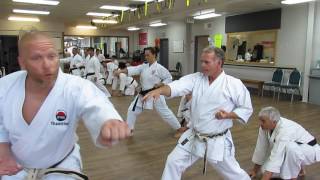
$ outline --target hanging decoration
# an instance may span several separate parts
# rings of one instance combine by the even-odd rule
[[[144,10],[144,15],[147,16],[148,8],[148,3],[149,2],[145,1]]]
[[[190,0],[186,0],[186,6],[189,7],[190,5]]]

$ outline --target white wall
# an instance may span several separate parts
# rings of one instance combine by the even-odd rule
[[[19,35],[19,32],[22,30],[29,30],[34,27],[35,28],[38,30],[43,31],[49,32],[54,35],[57,36],[61,37],[64,30],[64,25],[63,23],[53,22],[21,22],[9,21],[5,19],[0,19],[0,35]]]
[[[316,61],[319,60],[320,60],[320,2],[316,2],[315,22],[314,27],[314,31],[313,48],[313,54],[312,58],[313,62],[312,61],[311,67],[315,67],[316,65]]]
[[[156,27],[149,27],[142,30],[140,31],[143,32],[147,32],[148,34],[147,38],[148,42],[148,46],[155,46],[155,39],[158,38],[167,38],[169,43],[169,69],[175,69],[175,66],[178,61],[182,63],[183,64],[182,68],[183,74],[186,74],[188,71],[187,55],[186,48],[186,24],[183,22],[177,21],[173,21],[175,22],[168,22],[168,26]],[[183,40],[184,44],[184,52],[182,53],[174,53],[173,50],[173,42],[176,41],[181,41],[179,40]],[[133,43],[138,44],[138,37],[136,42]],[[141,49],[146,46],[140,46]]]
[[[278,33],[276,63],[277,66],[293,66],[297,68],[301,71],[304,71],[305,57],[306,39],[308,15],[308,4],[304,4],[291,6],[285,6],[282,10],[281,24],[281,28]]]

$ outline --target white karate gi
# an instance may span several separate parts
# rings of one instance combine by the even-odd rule
[[[192,93],[191,108],[191,127],[181,136],[175,149],[169,154],[162,177],[163,180],[176,180],[181,179],[181,174],[196,161],[200,158],[204,158],[206,143],[198,135],[212,135],[227,132],[223,135],[211,138],[207,138],[207,160],[225,179],[236,180],[245,180],[250,179],[248,175],[239,165],[234,156],[235,150],[231,134],[229,130],[233,125],[233,120],[229,119],[217,120],[214,115],[221,109],[229,112],[233,112],[241,118],[239,122],[246,123],[253,112],[249,92],[239,79],[237,79],[222,72],[209,86],[209,78],[201,73],[196,73],[185,76],[176,81],[168,84],[171,90],[171,97],[181,96]]]
[[[108,85],[112,84],[112,82],[114,77],[113,73],[115,69],[116,70],[118,67],[118,61],[115,60],[115,61],[107,63],[107,69],[108,75],[107,80],[107,84],[110,84]]]
[[[84,70],[82,70],[79,68],[84,66],[84,62],[82,58],[78,53],[77,55],[65,58],[60,59],[60,63],[66,64],[64,63],[69,63],[70,67],[70,73],[77,76],[83,77],[84,73]]]
[[[77,141],[76,129],[79,120],[82,119],[88,129],[95,144],[99,146],[97,139],[99,135],[102,124],[109,119],[121,119],[120,115],[116,111],[113,106],[103,93],[90,82],[79,77],[66,74],[60,70],[57,79],[53,88],[41,106],[31,123],[28,125],[23,118],[22,109],[25,97],[25,82],[27,71],[18,71],[0,79],[0,142],[7,142],[11,144],[11,150],[17,161],[20,164],[25,168],[48,168],[64,159],[70,152],[73,149],[72,153],[60,164],[56,167],[69,169],[77,171],[81,171],[81,159],[78,146],[76,145]],[[13,176],[3,176],[2,180],[9,180],[24,179],[26,173],[24,170]],[[49,175],[44,179],[57,180],[65,180],[69,178],[59,174],[60,175]]]
[[[83,60],[81,56],[78,54],[74,55],[71,59],[70,64],[70,69],[74,68],[78,68],[76,69],[71,70],[71,74],[78,76],[82,77],[81,76],[83,75],[80,69],[80,67],[84,66]]]
[[[153,103],[155,106],[155,108],[164,121],[165,121],[174,129],[178,129],[181,127],[179,122],[176,117],[173,113],[168,107],[165,100],[164,96],[160,96],[160,98],[156,101],[149,99],[142,104],[142,98],[144,97],[138,94],[129,106],[127,114],[127,122],[130,129],[134,129],[134,126],[137,116],[141,113],[143,109],[153,109]],[[141,86],[143,91],[151,89],[157,84],[161,82],[167,84],[172,81],[172,77],[168,70],[161,65],[155,62],[149,67],[149,63],[136,66],[131,66],[127,68],[128,72],[128,76],[140,75],[140,80]],[[136,103],[135,111],[132,110],[137,99],[137,105]]]
[[[101,76],[102,77],[100,73],[101,67],[101,65],[98,59],[94,56],[89,59],[90,60],[86,63],[85,70],[86,78],[95,84],[107,97],[111,97],[111,95],[108,91],[106,87],[104,86],[100,80]],[[93,79],[96,78],[96,81]],[[93,75],[90,75],[91,74]]]
[[[135,90],[138,86],[138,85],[137,81],[132,78],[134,77],[128,76],[124,73],[120,73],[118,78],[116,75],[113,79],[112,86],[112,90],[117,90],[119,86],[119,89],[122,93],[126,95],[131,96],[135,94]]]
[[[187,123],[187,127],[190,127],[191,119],[190,121],[191,117],[191,102],[192,100],[187,101],[187,99],[185,95],[183,97],[182,95],[180,102],[177,114],[178,119],[179,118],[181,118],[182,121],[184,118]]]
[[[262,172],[266,171],[273,172],[275,176],[279,176],[283,179],[288,179],[297,178],[302,166],[311,164],[320,161],[320,148],[319,144],[312,146],[307,144],[315,138],[301,126],[295,122],[284,118],[281,118],[270,136],[270,131],[267,131],[260,128],[256,146],[253,156],[252,160],[255,164],[262,165]],[[302,143],[300,145],[296,142]]]

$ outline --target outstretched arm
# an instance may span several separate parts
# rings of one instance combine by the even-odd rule
[[[159,99],[160,95],[163,95],[168,97],[171,96],[171,90],[169,86],[167,85],[165,85],[148,93],[143,97],[143,101],[145,101],[150,98],[152,98],[156,100]]]
[[[126,138],[129,137],[130,133],[127,123],[120,120],[113,119],[107,121],[102,125],[98,139],[98,142],[102,145],[111,147],[113,143]]]

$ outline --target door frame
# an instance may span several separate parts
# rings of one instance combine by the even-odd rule
[[[194,53],[194,72],[197,72],[197,65],[198,63],[197,64],[198,60],[197,61],[198,53],[198,39],[203,37],[207,37],[208,39],[209,35],[197,35],[199,36],[195,36],[195,40]]]

